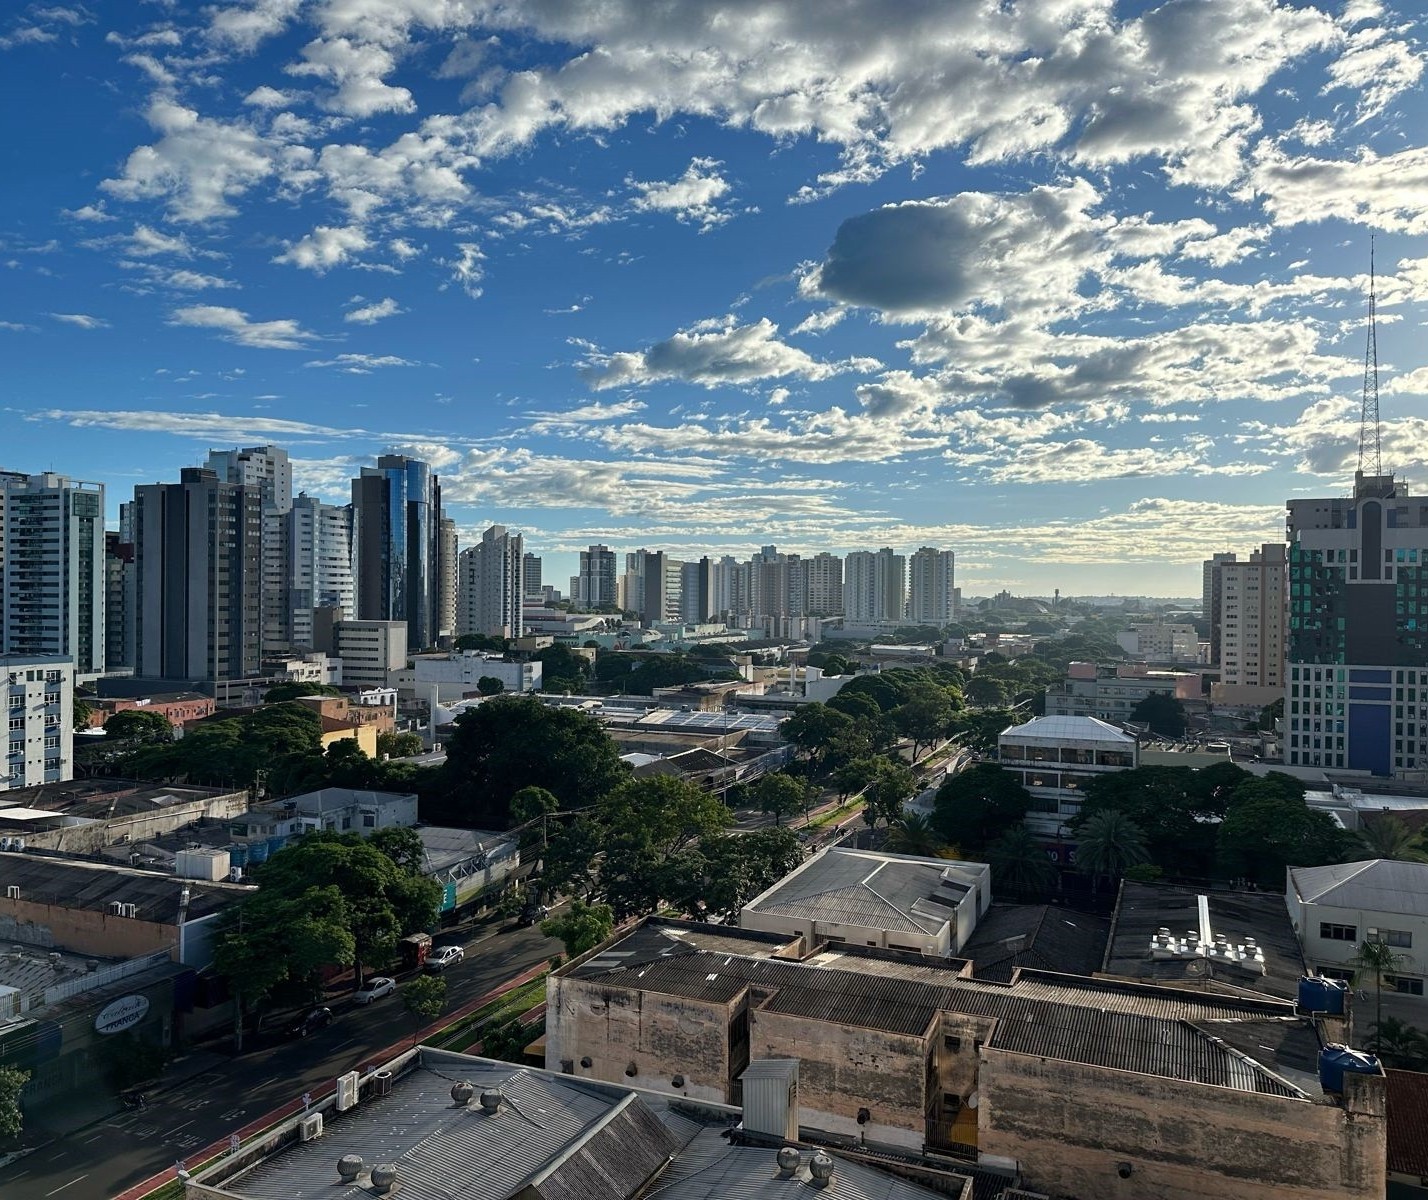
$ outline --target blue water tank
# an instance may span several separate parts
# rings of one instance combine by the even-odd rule
[[[1348,986],[1345,982],[1312,975],[1304,975],[1298,983],[1298,1006],[1302,1011],[1344,1015]]]
[[[1342,1094],[1344,1090],[1344,1076],[1349,1073],[1380,1075],[1380,1065],[1376,1056],[1340,1045],[1332,1044],[1321,1049],[1319,1056],[1319,1074],[1321,1087],[1327,1093]]]

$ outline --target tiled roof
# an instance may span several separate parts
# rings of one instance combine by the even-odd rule
[[[1333,907],[1428,917],[1428,863],[1405,862],[1386,858],[1320,867],[1292,869],[1291,875],[1295,889],[1304,901]]]
[[[1422,1177],[1428,1175],[1428,1073],[1388,1070],[1386,1074],[1387,1124],[1387,1165],[1390,1172]]]

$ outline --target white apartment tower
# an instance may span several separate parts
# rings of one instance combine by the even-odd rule
[[[906,595],[906,559],[888,547],[875,552],[858,551],[848,554],[844,561],[844,614],[851,623],[895,622],[903,620]]]
[[[1235,552],[1216,553],[1202,563],[1202,615],[1209,628],[1210,663],[1215,666],[1221,662],[1221,590],[1223,567],[1238,561]]]
[[[843,585],[844,565],[841,557],[826,552],[822,552],[804,560],[804,571],[807,589],[807,609],[810,614],[822,616],[833,616],[843,612]]]
[[[1252,553],[1248,562],[1227,562],[1220,565],[1220,632],[1222,683],[1227,686],[1283,687],[1288,628],[1287,558],[1285,545],[1271,543]]]
[[[523,575],[524,559],[523,538],[500,525],[493,525],[483,532],[480,542],[460,553],[458,560],[457,632],[512,638],[523,634],[522,615],[525,590]]]
[[[3,696],[8,727],[5,758],[0,761],[0,791],[66,781],[73,777],[73,734],[72,711],[75,673],[73,661],[67,656],[0,655],[0,696]]]
[[[579,553],[579,573],[573,588],[573,599],[589,608],[618,604],[617,583],[617,561],[615,553],[603,544],[594,544]]]
[[[923,546],[911,556],[908,563],[910,589],[909,618],[915,625],[943,626],[955,620],[954,552]]]
[[[313,644],[313,610],[317,608],[339,608],[349,615],[355,613],[355,582],[353,569],[351,508],[326,504],[303,493],[296,498],[287,521],[286,549],[288,557],[287,576],[289,610],[288,623],[291,641],[294,647],[312,648]]]
[[[74,481],[51,472],[33,475],[0,473],[0,654],[69,656],[71,673],[94,677],[104,671],[106,652],[106,584],[103,485]]]
[[[239,485],[261,497],[261,575],[262,589],[261,646],[264,654],[281,654],[289,649],[294,640],[290,622],[292,606],[289,595],[288,560],[288,515],[293,505],[292,469],[287,452],[277,446],[264,445],[231,450],[210,451],[206,465],[223,482]]]

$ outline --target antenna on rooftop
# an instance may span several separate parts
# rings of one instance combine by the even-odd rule
[[[1374,242],[1371,236],[1370,271],[1370,284],[1368,308],[1368,320],[1358,462],[1358,472],[1376,477],[1382,476],[1381,455],[1381,423],[1380,419],[1376,325],[1376,278],[1374,264]]]

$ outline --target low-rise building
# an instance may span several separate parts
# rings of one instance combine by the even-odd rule
[[[1195,663],[1200,661],[1200,645],[1194,625],[1156,622],[1133,625],[1117,633],[1116,638],[1118,644],[1127,655],[1146,662],[1180,662]]]
[[[739,917],[741,928],[802,937],[809,946],[822,942],[884,948],[937,957],[959,955],[991,902],[990,868],[984,864],[835,847],[821,851],[744,906]]]
[[[500,682],[502,692],[522,693],[540,690],[543,676],[543,665],[539,660],[522,662],[507,661],[501,656],[472,651],[440,655],[418,655],[413,657],[410,668],[399,673],[396,680],[399,689],[429,703],[433,701],[444,705],[480,694],[479,684],[482,679],[494,679]]]
[[[1383,1012],[1421,1027],[1428,1018],[1428,1001],[1425,997],[1425,975],[1428,971],[1428,863],[1379,859],[1317,867],[1293,868],[1288,870],[1285,898],[1293,928],[1300,939],[1305,960],[1319,973],[1337,979],[1356,978],[1355,956],[1364,942],[1379,942],[1399,956],[1402,966],[1382,976]]]
[[[407,662],[407,629],[405,621],[339,619],[335,621],[315,621],[314,634],[318,649],[340,658],[343,686],[356,688],[390,686],[395,674],[404,668]]]
[[[156,694],[144,697],[99,697],[86,700],[92,711],[90,728],[102,728],[113,714],[133,710],[159,713],[175,727],[181,727],[188,722],[212,716],[217,710],[216,701],[211,697],[197,692],[181,691]]]
[[[1092,717],[1115,724],[1129,722],[1138,705],[1151,694],[1165,694],[1184,701],[1201,698],[1201,675],[1197,673],[1149,670],[1136,666],[1108,668],[1089,663],[1071,663],[1065,680],[1048,688],[1045,694],[1045,712],[1047,716],[1067,715]]]
[[[746,1109],[567,1076],[422,1046],[365,1073],[343,1076],[336,1093],[185,1181],[186,1200],[277,1200],[321,1194],[336,1200],[367,1200],[370,1196],[461,1197],[467,1200],[709,1200],[784,1200],[821,1190],[832,1200],[974,1200],[974,1172],[927,1160],[888,1162],[845,1148],[800,1143],[800,1130],[787,1119],[790,1074],[796,1087],[797,1063],[770,1063],[767,1083],[751,1081]],[[993,1200],[1015,1184],[1015,1176],[977,1174],[977,1196]]]
[[[1385,1105],[1382,1073],[1346,1075],[1325,1092],[1317,1075],[1321,1032],[1288,1001],[1017,970],[1007,984],[969,978],[967,962],[923,959],[866,948],[803,947],[803,939],[651,919],[558,969],[547,980],[546,1066],[578,1077],[619,1081],[679,1096],[726,1103],[748,1088],[746,1071],[756,1059],[798,1058],[798,1124],[850,1143],[958,1153],[1017,1173],[1030,1191],[1089,1200],[1110,1196],[1219,1200],[1380,1200],[1385,1184]]]
[[[1137,738],[1106,722],[1087,716],[1047,715],[1006,729],[998,736],[998,760],[1031,794],[1034,804],[1025,821],[1035,834],[1056,838],[1063,825],[1079,813],[1085,785],[1098,775],[1135,768],[1140,764]]]
[[[522,862],[518,840],[506,833],[424,825],[417,829],[423,849],[422,873],[438,882],[444,890],[440,911],[447,922],[487,904],[501,892],[515,876]]]
[[[367,836],[379,829],[393,827],[411,827],[417,823],[418,799],[414,793],[395,793],[328,787],[253,809],[231,822],[232,831],[244,841],[286,839],[316,831],[343,832],[354,831]]]

